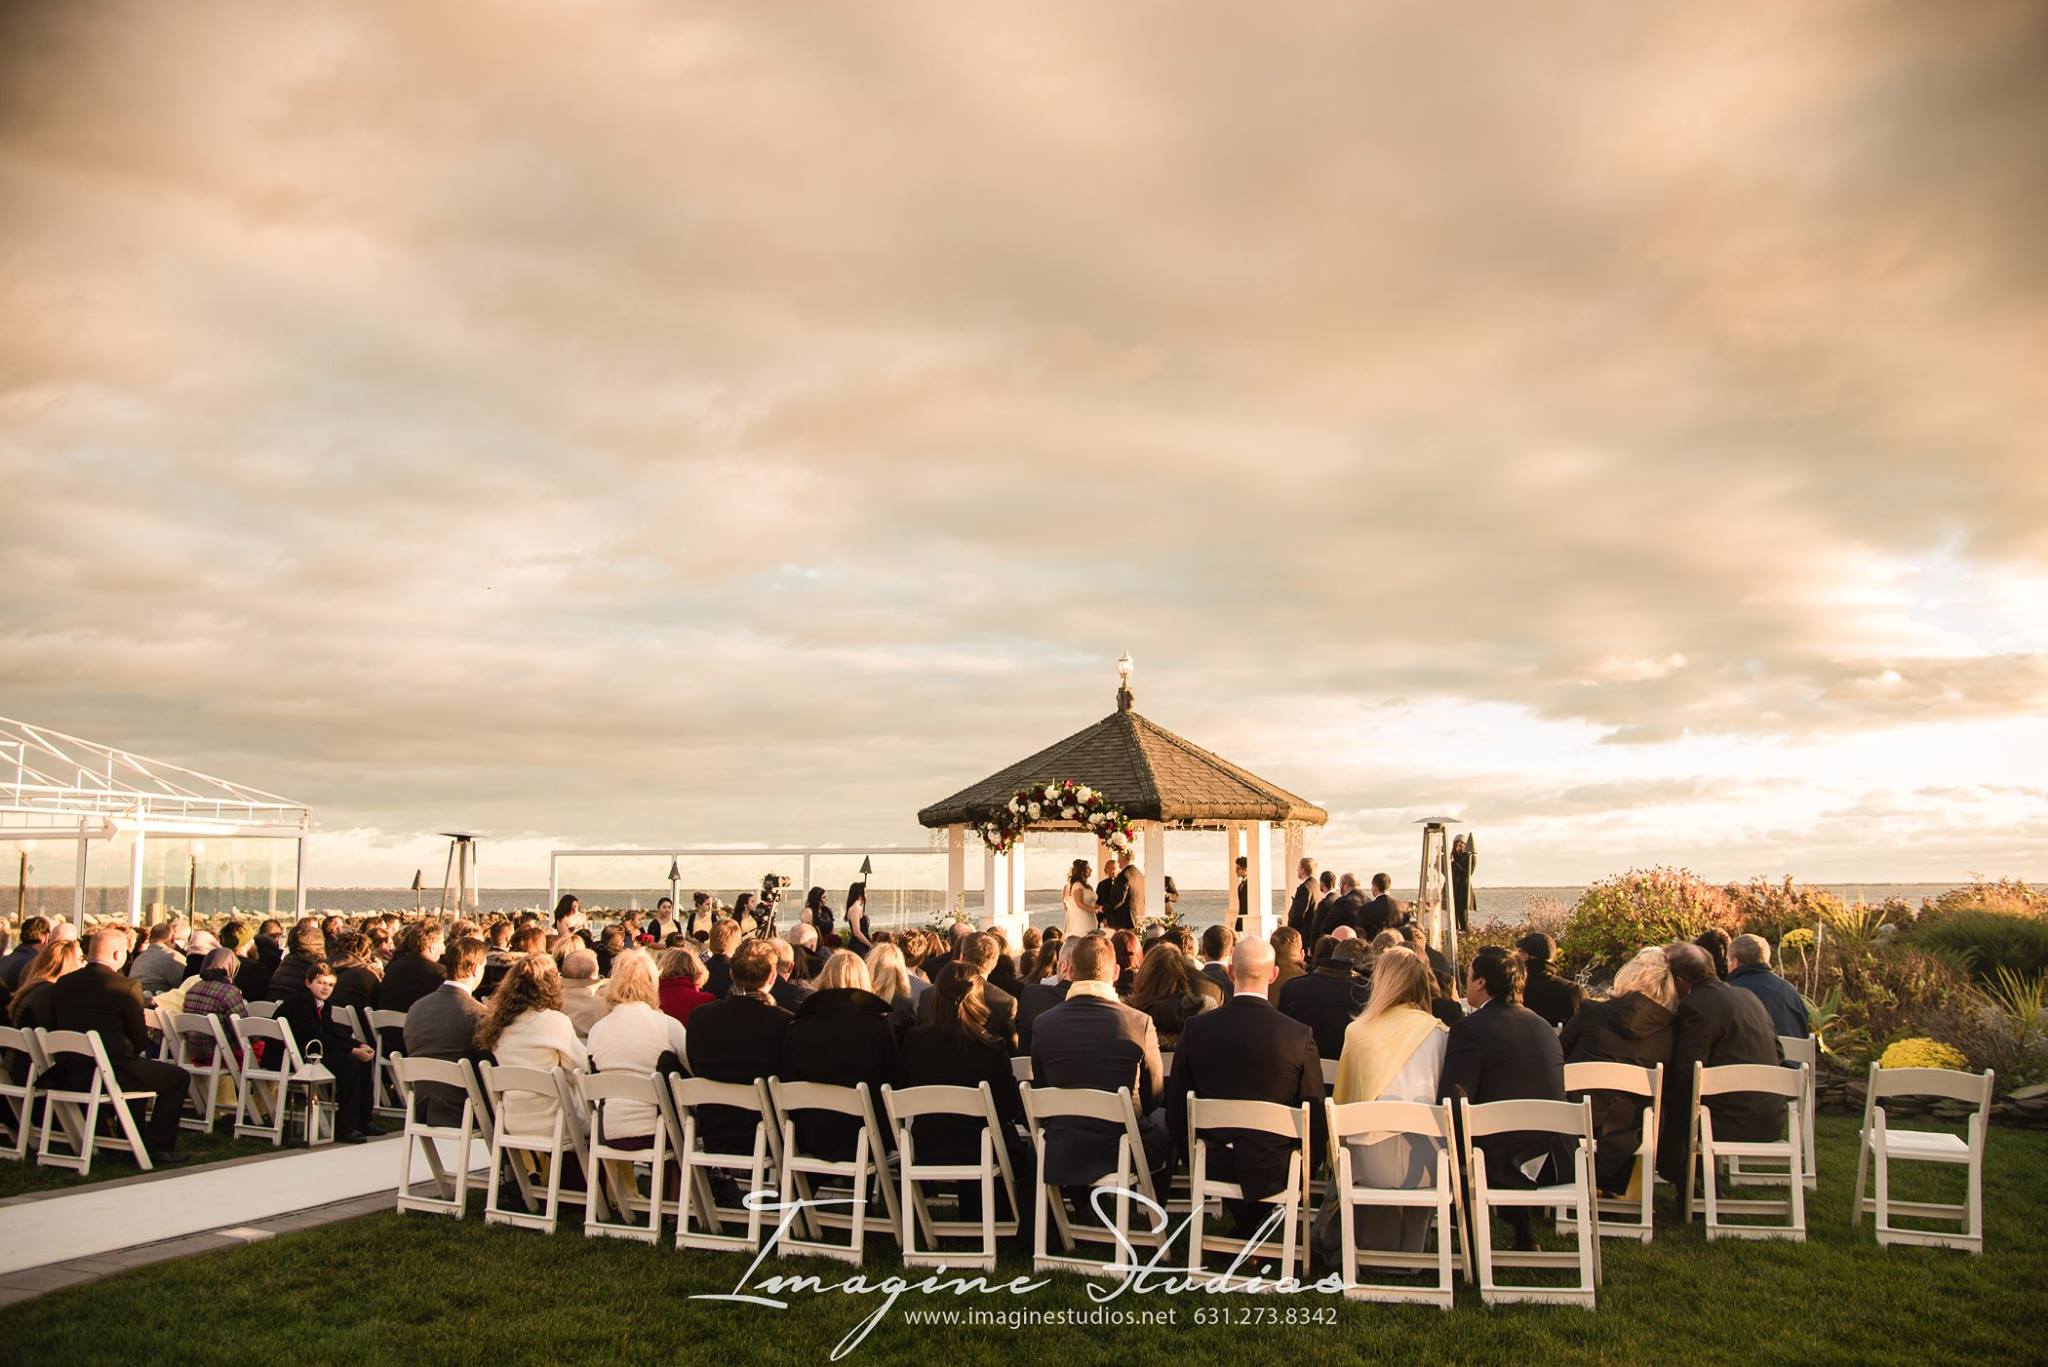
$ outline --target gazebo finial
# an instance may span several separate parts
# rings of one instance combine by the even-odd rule
[[[1134,700],[1134,695],[1130,686],[1130,682],[1134,669],[1133,661],[1126,650],[1120,657],[1117,663],[1117,670],[1120,682],[1116,697],[1119,712],[1131,711]]]

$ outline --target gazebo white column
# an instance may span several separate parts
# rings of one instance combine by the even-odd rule
[[[131,854],[128,924],[138,926],[142,924],[143,892],[143,883],[145,875],[145,830],[139,823],[135,828]]]
[[[997,854],[992,847],[984,846],[984,894],[980,925],[986,928],[1007,914],[1007,901],[1010,884],[1009,875],[1009,855]]]
[[[1248,889],[1248,905],[1244,935],[1266,939],[1271,933],[1273,870],[1271,859],[1271,823],[1262,821],[1247,823],[1245,827]]]
[[[1157,822],[1141,822],[1141,867],[1144,873],[1145,891],[1145,906],[1139,910],[1139,919],[1164,916],[1165,907],[1165,832],[1163,823]]]
[[[947,886],[945,907],[948,912],[964,906],[965,880],[965,825],[958,823],[947,826]]]
[[[1244,830],[1238,822],[1226,823],[1224,834],[1225,877],[1223,883],[1225,894],[1224,925],[1234,925],[1235,911],[1236,859],[1244,853]]]
[[[1291,889],[1297,880],[1300,862],[1305,855],[1305,828],[1298,823],[1290,822],[1284,826],[1284,850],[1283,865],[1279,871],[1280,883],[1283,888]]]

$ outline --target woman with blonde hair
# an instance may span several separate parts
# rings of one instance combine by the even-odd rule
[[[1435,984],[1427,962],[1403,945],[1382,950],[1374,970],[1371,994],[1362,1015],[1346,1028],[1333,1099],[1340,1105],[1364,1101],[1436,1102],[1449,1031],[1431,1012]],[[1411,1136],[1367,1133],[1347,1140],[1355,1182],[1369,1186],[1419,1188],[1429,1184],[1435,1163],[1437,1146]],[[1358,1213],[1359,1247],[1414,1252],[1423,1249],[1432,1216],[1430,1210],[1377,1207]],[[1335,1246],[1334,1230],[1327,1241]]]
[[[59,939],[53,934],[43,942],[22,972],[10,1001],[10,1021],[15,1028],[53,1028],[49,1013],[48,993],[51,983],[81,967],[84,961],[80,941],[76,939]]]
[[[880,1087],[893,1079],[896,1069],[896,1037],[890,1022],[891,1005],[874,993],[867,967],[856,954],[835,950],[813,981],[816,990],[801,1002],[784,1036],[778,1075],[781,1079],[852,1087],[865,1082],[871,1101],[880,1107]],[[850,1159],[860,1124],[852,1117],[816,1111],[800,1111],[793,1116],[799,1148],[807,1154],[838,1160]]]
[[[1604,1061],[1653,1068],[1660,1063],[1670,1070],[1675,1046],[1675,990],[1663,949],[1645,948],[1619,970],[1607,1001],[1586,1001],[1563,1027],[1559,1040],[1566,1062]],[[1631,1183],[1647,1097],[1604,1091],[1591,1093],[1596,1140],[1596,1177],[1601,1191],[1611,1195],[1626,1191]]]
[[[590,1027],[588,1044],[592,1063],[598,1070],[649,1073],[680,1071],[686,1055],[686,1027],[661,1009],[659,982],[654,962],[645,949],[624,950],[614,957],[612,972],[601,992],[610,1009]],[[603,1122],[605,1139],[627,1148],[650,1147],[655,1130],[656,1109],[644,1103],[616,1100],[604,1102]]]
[[[545,952],[521,955],[510,964],[488,1002],[477,1029],[476,1048],[493,1055],[500,1066],[549,1070],[557,1066],[581,1072],[589,1067],[588,1053],[563,1009],[559,971]],[[503,1114],[509,1129],[522,1135],[550,1132],[561,1107],[555,1097],[515,1091],[506,1095]]]
[[[913,997],[911,982],[901,949],[893,942],[876,943],[868,953],[865,960],[874,993],[892,1005]]]

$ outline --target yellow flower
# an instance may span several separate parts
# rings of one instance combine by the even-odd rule
[[[1969,1071],[1968,1059],[1959,1051],[1948,1045],[1923,1037],[1914,1037],[1896,1041],[1887,1047],[1879,1061],[1879,1066],[1886,1069],[1905,1068],[1930,1068]]]

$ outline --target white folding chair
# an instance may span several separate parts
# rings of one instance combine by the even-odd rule
[[[1341,1060],[1337,1059],[1321,1059],[1321,1069],[1326,1093],[1333,1090],[1336,1086]]]
[[[301,1076],[307,1066],[287,1021],[254,1016],[233,1016],[231,1024],[242,1046],[242,1084],[238,1098],[234,1129],[235,1137],[269,1137],[274,1147],[282,1144],[293,1101],[302,1104],[306,1142],[309,1146],[332,1142],[333,1126],[321,1122],[332,1113],[332,1106],[318,1095],[322,1083]],[[260,1046],[264,1040],[273,1044],[274,1064],[265,1064]],[[259,1113],[259,1118],[251,1119],[251,1111]]]
[[[1456,1273],[1465,1265],[1458,1248],[1462,1202],[1452,1113],[1448,1101],[1433,1105],[1394,1101],[1356,1102],[1342,1105],[1325,1098],[1334,1173],[1331,1196],[1341,1230],[1343,1295],[1354,1300],[1384,1302],[1422,1301],[1450,1310],[1454,1302]],[[1348,1140],[1363,1136],[1384,1144],[1399,1138],[1436,1149],[1432,1184],[1416,1188],[1370,1186],[1358,1181]],[[1358,1249],[1355,1213],[1371,1206],[1434,1212],[1436,1250],[1429,1253]],[[1361,1266],[1437,1274],[1436,1286],[1364,1283],[1357,1278]]]
[[[1027,1084],[1033,1081],[1034,1074],[1033,1063],[1028,1055],[1019,1055],[1011,1059],[1011,1067],[1014,1078],[1020,1083]]]
[[[400,1053],[389,1056],[402,1093],[410,1098],[419,1084],[437,1084],[457,1090],[462,1096],[458,1122],[452,1126],[430,1124],[422,1117],[423,1103],[408,1105],[405,1110],[396,1209],[445,1214],[461,1219],[466,1215],[473,1143],[488,1143],[485,1118],[488,1114],[473,1065],[469,1060],[409,1059]],[[416,1147],[425,1157],[440,1196],[424,1196],[413,1193],[412,1160]],[[452,1174],[442,1157],[439,1145],[444,1142],[453,1146]]]
[[[0,1026],[0,1127],[4,1127],[6,1138],[5,1148],[0,1148],[0,1157],[26,1162],[34,1127],[33,1117],[39,1082],[46,1065],[38,1043],[27,1030]],[[14,1071],[18,1066],[23,1074],[23,1082],[14,1082]]]
[[[682,1168],[678,1206],[677,1247],[716,1251],[753,1250],[760,1245],[763,1212],[750,1201],[737,1211],[717,1206],[711,1176],[715,1172],[746,1173],[746,1193],[776,1193],[780,1180],[781,1130],[776,1123],[765,1080],[749,1083],[727,1083],[672,1074],[669,1080],[671,1122],[680,1136],[679,1158]],[[697,1110],[704,1105],[751,1112],[756,1116],[751,1152],[726,1152],[703,1149]],[[744,1219],[748,1230],[744,1236],[723,1233],[724,1221]],[[701,1221],[702,1233],[692,1229]]]
[[[1982,1171],[1995,1078],[1992,1069],[1979,1074],[1936,1068],[1885,1069],[1872,1064],[1859,1145],[1858,1175],[1852,1213],[1852,1228],[1859,1226],[1864,1211],[1873,1211],[1879,1245],[1901,1244],[1961,1249],[1977,1255],[1983,1252]],[[1890,1164],[1895,1161],[1958,1165],[1966,1168],[1967,1196],[1963,1204],[1894,1201],[1889,1195]],[[1935,1097],[1975,1104],[1977,1109],[1968,1116],[1965,1137],[1944,1131],[1892,1127],[1882,1100],[1892,1097]],[[1899,1228],[1890,1223],[1893,1216],[1960,1222],[1958,1231]],[[1875,1157],[1875,1197],[1864,1197],[1867,1168]]]
[[[1602,1237],[1633,1238],[1648,1244],[1654,1237],[1654,1214],[1655,1162],[1662,1115],[1663,1063],[1649,1067],[1611,1062],[1577,1062],[1564,1065],[1565,1091],[1572,1096],[1595,1091],[1622,1093],[1647,1099],[1641,1118],[1641,1138],[1635,1153],[1634,1183],[1639,1189],[1639,1197],[1598,1197]]]
[[[651,1073],[612,1071],[584,1075],[577,1084],[583,1100],[589,1159],[586,1178],[592,1199],[586,1202],[585,1233],[659,1243],[667,1205],[663,1193],[668,1165],[676,1146],[671,1127],[671,1108],[663,1102],[667,1091],[662,1079]],[[606,1140],[602,1114],[607,1103],[644,1104],[653,1115],[652,1143],[646,1148],[625,1148]],[[649,1166],[648,1195],[642,1199],[638,1185],[638,1166]],[[620,1212],[618,1221],[609,1218],[611,1208]]]
[[[493,1112],[485,1222],[555,1232],[562,1200],[565,1162],[575,1151],[570,1135],[570,1108],[563,1103],[557,1068],[545,1069],[500,1066],[485,1062],[478,1069],[481,1087]],[[519,1131],[511,1127],[508,1100],[517,1096],[539,1097],[552,1104],[553,1119],[545,1130]],[[520,1161],[522,1155],[538,1167],[545,1160],[545,1185],[540,1190],[539,1212],[533,1210],[535,1187]],[[513,1212],[499,1203],[508,1176],[520,1194],[525,1209]]]
[[[1688,1223],[1694,1214],[1704,1214],[1706,1237],[1787,1238],[1799,1243],[1806,1239],[1803,1135],[1800,1099],[1805,1089],[1804,1071],[1770,1064],[1708,1066],[1695,1062],[1691,1127],[1682,1205]],[[1761,1093],[1786,1098],[1786,1132],[1783,1140],[1737,1142],[1718,1138],[1714,1135],[1711,1098],[1732,1093]],[[1787,1200],[1724,1198],[1718,1192],[1721,1164],[1728,1159],[1759,1159],[1780,1168],[1773,1173],[1751,1167],[1745,1174],[1754,1186],[1776,1180],[1787,1186]],[[1786,1215],[1787,1224],[1737,1224],[1724,1219],[1724,1215],[1773,1216]],[[1702,1184],[1696,1198],[1695,1182]]]
[[[806,1204],[803,1213],[811,1234],[823,1228],[848,1228],[852,1242],[845,1246],[817,1237],[782,1237],[781,1246],[785,1253],[807,1253],[859,1264],[864,1256],[864,1237],[869,1231],[894,1235],[899,1226],[897,1191],[885,1139],[865,1082],[851,1087],[767,1079],[771,1100],[782,1127],[781,1195],[783,1203],[816,1201],[814,1179],[851,1183],[851,1197],[843,1214],[837,1204],[824,1208]],[[799,1145],[794,1112],[819,1111],[847,1116],[858,1122],[853,1155],[844,1161],[806,1153]],[[886,1215],[878,1218],[871,1214],[870,1182],[880,1189]]]
[[[1280,1192],[1260,1199],[1282,1211],[1278,1265],[1280,1278],[1307,1275],[1307,1243],[1301,1237],[1306,1195],[1306,1167],[1311,1128],[1309,1104],[1293,1107],[1251,1100],[1201,1098],[1191,1093],[1187,1098],[1190,1153],[1189,1197],[1191,1217],[1187,1267],[1191,1275],[1203,1273],[1205,1253],[1222,1252],[1241,1260],[1275,1256],[1272,1237],[1254,1240],[1254,1230],[1235,1230],[1230,1236],[1205,1236],[1206,1206],[1213,1200],[1249,1198],[1240,1182],[1223,1181],[1208,1175],[1210,1142],[1205,1133],[1224,1130],[1257,1132],[1289,1140],[1295,1146],[1290,1158],[1286,1184]],[[1233,1272],[1223,1274],[1218,1290],[1270,1290],[1274,1279],[1240,1276]]]
[[[39,1165],[66,1168],[88,1175],[95,1150],[100,1110],[104,1105],[115,1117],[121,1134],[105,1142],[125,1146],[138,1166],[146,1172],[153,1166],[129,1102],[153,1102],[153,1090],[121,1088],[98,1032],[39,1030],[35,1037],[47,1068],[58,1071],[67,1057],[90,1072],[85,1087],[53,1088],[46,1073],[40,1091],[45,1110],[38,1149]]]
[[[376,1055],[373,1065],[373,1113],[395,1117],[402,1114],[406,1105],[406,1097],[391,1061],[398,1050],[386,1050],[387,1032],[394,1032],[402,1040],[407,1012],[359,1008],[363,1012]]]
[[[1787,1066],[1797,1066],[1803,1069],[1803,1089],[1800,1098],[1803,1125],[1802,1152],[1805,1164],[1804,1185],[1810,1190],[1817,1189],[1817,1157],[1815,1135],[1818,1053],[1817,1041],[1809,1037],[1779,1035],[1778,1039]],[[1768,1167],[1757,1167],[1759,1160],[1752,1159],[1747,1169],[1740,1158],[1730,1158],[1726,1179],[1734,1186],[1783,1185],[1783,1173]]]
[[[1122,1086],[1113,1092],[1092,1089],[1028,1087],[1020,1088],[1035,1151],[1034,1271],[1071,1271],[1091,1276],[1126,1277],[1133,1269],[1124,1252],[1146,1246],[1157,1247],[1168,1234],[1167,1211],[1155,1193],[1130,1088]],[[1109,1228],[1071,1221],[1063,1192],[1046,1180],[1047,1122],[1057,1120],[1096,1121],[1121,1127],[1113,1167],[1090,1183],[1091,1189],[1109,1189],[1115,1193]],[[1145,1201],[1149,1228],[1140,1232],[1131,1228],[1131,1198],[1134,1193]],[[1076,1255],[1080,1244],[1108,1244],[1116,1254],[1106,1261]],[[1058,1233],[1064,1255],[1048,1253],[1048,1229]]]
[[[1488,1305],[1523,1302],[1574,1304],[1592,1310],[1602,1276],[1598,1199],[1593,1177],[1594,1135],[1590,1101],[1511,1100],[1476,1105],[1461,1098],[1460,1106],[1471,1220],[1471,1246],[1482,1298]],[[1560,1136],[1572,1141],[1573,1169],[1569,1182],[1526,1188],[1493,1186],[1487,1178],[1484,1139],[1493,1135],[1533,1134]],[[1562,1207],[1571,1215],[1576,1248],[1568,1251],[1494,1249],[1492,1219],[1495,1208],[1515,1207]],[[1577,1268],[1577,1285],[1561,1286],[1499,1283],[1495,1276],[1496,1268],[1554,1269]]]
[[[220,1096],[223,1082],[238,1106],[243,1085],[241,1065],[235,1056],[219,1017],[210,1013],[178,1013],[172,1018],[172,1032],[165,1037],[176,1041],[176,1061],[189,1075],[188,1102],[194,1113],[180,1117],[182,1127],[206,1133],[212,1132],[219,1111],[227,1109]],[[197,1059],[201,1051],[210,1055],[203,1063]]]
[[[273,1001],[253,1001],[246,1004],[248,1012],[252,1016],[264,1019],[275,1019],[281,1003]]]
[[[982,1082],[976,1087],[930,1085],[901,1089],[882,1086],[883,1105],[896,1135],[901,1197],[899,1201],[901,1261],[908,1266],[964,1266],[994,1272],[998,1253],[997,1237],[1016,1235],[1019,1226],[1017,1188],[1008,1148],[989,1084]],[[979,1159],[969,1164],[920,1163],[917,1159],[913,1123],[918,1117],[950,1116],[977,1121],[982,1124]],[[930,1199],[922,1184],[928,1182],[974,1182],[980,1185],[981,1215],[978,1221],[934,1219]],[[982,1240],[978,1253],[942,1252],[940,1239],[977,1236]],[[999,1179],[1010,1218],[998,1219],[995,1196]],[[930,1251],[919,1252],[917,1234],[923,1228]]]

